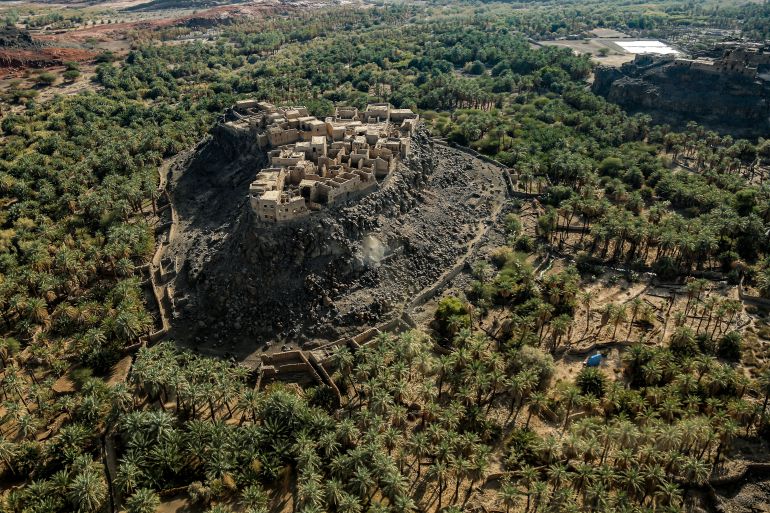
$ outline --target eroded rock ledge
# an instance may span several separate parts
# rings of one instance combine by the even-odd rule
[[[651,115],[656,123],[667,123],[678,128],[694,120],[710,129],[743,137],[755,137],[767,135],[770,130],[770,82],[765,80],[762,68],[743,58],[735,61],[722,58],[713,60],[699,59],[679,59],[639,55],[635,60],[618,67],[599,66],[596,70],[592,90],[632,112],[643,112]]]

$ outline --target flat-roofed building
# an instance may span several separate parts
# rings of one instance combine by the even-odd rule
[[[310,115],[305,107],[277,107],[268,103],[249,100],[235,107],[249,113],[230,123],[240,123],[234,130],[248,130],[257,129],[256,140],[260,148],[269,148],[268,156],[271,167],[260,170],[249,188],[249,202],[256,219],[262,223],[286,222],[304,217],[311,212],[337,204],[353,201],[378,187],[378,180],[387,176],[395,167],[397,159],[405,157],[409,147],[409,138],[419,117],[409,109],[394,109],[388,104],[370,104],[364,112],[352,107],[336,107],[334,116],[322,121]]]

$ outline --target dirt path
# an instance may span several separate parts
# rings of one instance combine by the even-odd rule
[[[179,161],[179,156],[165,160],[158,169],[159,179],[158,191],[160,196],[164,197],[167,202],[164,208],[169,210],[170,220],[165,232],[159,236],[155,252],[149,264],[149,270],[150,282],[161,322],[160,332],[155,334],[152,338],[160,338],[170,330],[172,313],[168,303],[166,287],[163,282],[163,271],[161,263],[168,245],[177,237],[179,223],[176,208],[167,191],[168,175],[173,164]],[[160,210],[157,215],[160,222],[161,218]]]
[[[405,309],[409,312],[415,308],[424,304],[453,279],[464,269],[469,259],[475,254],[482,239],[488,235],[490,227],[497,223],[499,215],[503,208],[503,201],[498,201],[494,205],[490,218],[480,220],[476,232],[478,233],[469,241],[467,251],[456,261],[454,265],[440,276],[430,285],[422,289],[412,300]],[[482,164],[491,167],[489,164]],[[501,184],[504,185],[501,178]]]

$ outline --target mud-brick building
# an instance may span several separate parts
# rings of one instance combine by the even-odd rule
[[[310,115],[305,107],[276,107],[268,103],[245,100],[235,105],[233,110],[238,113],[238,123],[258,128],[255,141],[258,146],[267,150],[271,167],[260,170],[249,188],[249,203],[258,223],[274,223],[294,220],[326,207],[355,200],[376,189],[380,180],[385,179],[394,169],[399,159],[406,158],[409,152],[411,135],[419,118],[410,109],[394,109],[388,104],[371,104],[362,112],[352,107],[340,106],[336,108],[334,116],[322,121]]]

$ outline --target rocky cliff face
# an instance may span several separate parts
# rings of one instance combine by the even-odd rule
[[[717,73],[679,64],[669,60],[644,56],[618,68],[601,66],[596,70],[593,91],[632,112],[642,112],[650,114],[656,123],[667,123],[679,128],[689,121],[695,121],[711,129],[746,137],[755,137],[765,135],[770,131],[770,86],[762,80],[749,78],[736,73]]]
[[[214,126],[210,132],[211,140],[200,149],[197,162],[208,162],[219,161],[223,163],[233,162],[247,156],[264,159],[264,152],[257,147],[256,142],[258,131],[256,127],[237,129],[220,122]]]

